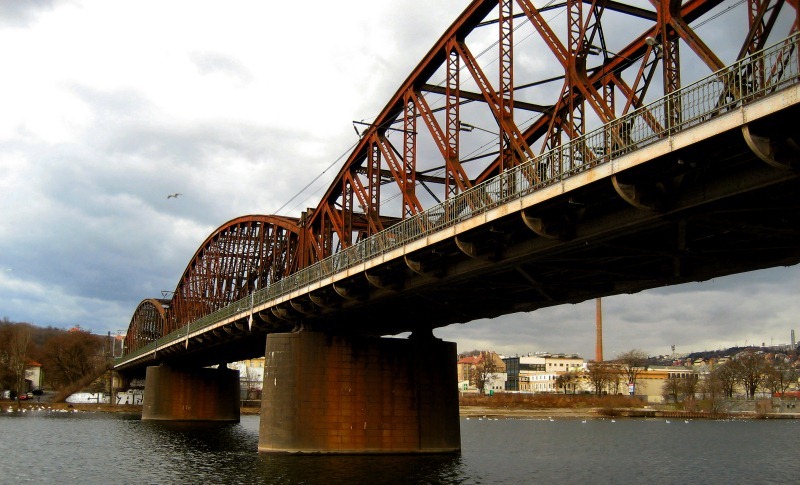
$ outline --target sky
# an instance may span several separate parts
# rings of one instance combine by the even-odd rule
[[[366,0],[311,2],[312,8],[291,2],[225,1],[0,1],[0,262],[0,318],[68,329],[77,324],[99,334],[124,332],[139,301],[174,289],[191,256],[210,233],[230,219],[249,214],[296,215],[316,202],[357,138],[351,122],[374,117],[431,46],[468,4],[468,0],[381,2]],[[800,270],[796,265],[603,299],[605,358],[637,347],[653,355],[702,350],[749,344],[788,344],[791,329],[800,330]],[[459,351],[486,349],[509,355],[541,351],[575,353],[594,358],[595,302],[591,301],[437,329],[435,335],[458,343]],[[710,25],[703,35],[725,38]],[[319,180],[295,198],[297,193],[324,171]]]

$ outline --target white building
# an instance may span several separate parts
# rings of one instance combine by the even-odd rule
[[[579,355],[555,354],[544,353],[520,357],[519,368],[519,390],[526,392],[542,392],[547,393],[558,392],[556,381],[559,375],[568,372],[580,372],[586,369],[586,363]]]
[[[261,391],[263,386],[263,381],[265,357],[237,362],[228,364],[228,368],[239,370],[241,390],[245,391]]]
[[[27,386],[27,391],[40,389],[42,387],[42,383],[41,364],[33,361],[29,360],[25,369],[24,374],[24,378],[26,382]]]
[[[554,373],[545,373],[547,372],[524,375],[521,375],[519,379],[520,385],[520,390],[537,393],[552,393],[558,391],[556,381],[558,375]]]
[[[484,391],[485,394],[493,394],[497,392],[501,392],[505,390],[506,386],[507,374],[504,372],[500,372],[496,373],[492,373],[487,381]]]

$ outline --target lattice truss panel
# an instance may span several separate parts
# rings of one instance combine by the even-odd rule
[[[205,240],[187,266],[170,300],[146,300],[140,304],[133,316],[127,337],[136,339],[137,343],[129,342],[136,347],[169,333],[275,282],[296,269],[291,265],[297,258],[299,230],[296,219],[271,216],[256,215],[241,217],[228,222],[219,228]]]
[[[141,302],[134,313],[127,333],[125,337],[125,343],[124,347],[127,352],[133,351],[161,337],[166,319],[166,312],[169,307],[170,301],[165,299],[148,299]]]
[[[646,122],[659,123],[641,106],[680,88],[683,80],[693,81],[764,47],[772,39],[781,39],[798,28],[797,0],[657,0],[630,2],[577,0],[538,2],[527,0],[474,1],[435,44],[372,123],[363,131],[360,141],[317,207],[303,216],[305,236],[301,266],[308,265],[492,177],[603,124],[638,109]],[[570,163],[591,164],[593,147],[585,147]],[[670,104],[667,123],[681,121],[681,106]],[[753,71],[741,73],[755,86],[769,73]],[[547,180],[553,173],[574,168],[549,166],[535,176]],[[623,129],[609,135],[625,142]]]
[[[225,224],[203,242],[186,269],[170,301],[144,300],[131,321],[131,332],[144,341],[164,335],[357,242],[456,195],[481,182],[621,116],[635,112],[638,120],[657,132],[685,116],[679,102],[666,105],[665,113],[651,114],[643,106],[795,32],[800,27],[798,0],[700,0],[586,1],[477,0],[472,2],[431,48],[376,117],[363,131],[357,144],[316,207],[301,214],[299,219],[274,216],[246,216]],[[569,164],[590,166],[598,148],[570,144]],[[758,86],[777,73],[748,66],[737,85]],[[544,164],[531,176],[544,185],[556,180],[555,174],[576,168]],[[626,140],[623,124],[608,135],[622,146]]]

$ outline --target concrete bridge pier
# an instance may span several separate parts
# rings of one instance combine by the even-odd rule
[[[336,336],[306,331],[295,333],[271,334],[267,337],[265,366],[259,436],[259,451],[270,452],[324,453],[451,453],[460,451],[460,436],[455,343],[441,341],[431,336],[410,339]]]
[[[239,371],[223,368],[179,368],[167,366],[151,366],[146,369],[145,390],[143,399],[142,420],[225,422],[240,422],[240,410]]]

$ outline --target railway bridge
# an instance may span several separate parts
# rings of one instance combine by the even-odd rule
[[[266,355],[259,449],[265,451],[332,452],[448,452],[460,450],[454,344],[436,339],[431,331],[441,326],[781,265],[800,262],[799,12],[797,0],[653,0],[635,3],[569,0],[537,6],[529,0],[474,0],[439,39],[371,123],[359,124],[359,141],[316,206],[296,216],[246,215],[223,224],[198,247],[170,298],[145,298],[134,312],[116,370],[127,376],[147,375],[143,419],[194,420],[238,420],[238,376],[224,369],[227,362]],[[405,332],[409,338],[386,338]]]

